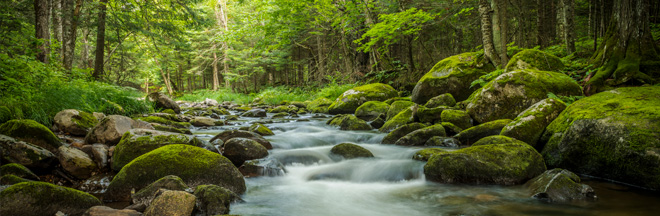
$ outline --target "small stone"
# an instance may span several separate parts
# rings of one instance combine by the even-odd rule
[[[158,192],[160,193],[152,202],[147,208],[145,212],[145,216],[160,216],[164,215],[177,216],[190,216],[194,209],[196,200],[195,196],[187,192],[181,191],[175,191],[162,189]]]

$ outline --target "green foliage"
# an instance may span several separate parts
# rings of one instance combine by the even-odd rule
[[[567,106],[578,100],[579,100],[585,97],[586,96],[579,95],[581,96],[572,95],[574,96],[569,96],[555,95],[554,93],[550,92],[547,94],[548,98],[556,99],[560,100],[566,104]]]
[[[377,47],[380,51],[385,52],[388,50],[390,45],[398,42],[401,38],[401,36],[416,36],[422,29],[423,24],[435,18],[434,15],[416,8],[411,8],[403,12],[388,14],[381,14],[379,17],[380,22],[372,26],[361,38],[353,41],[361,46],[357,50],[359,51],[368,52]],[[368,42],[365,41],[369,38]]]
[[[470,88],[476,87],[481,88],[479,87],[484,87],[487,83],[499,76],[503,74],[506,71],[503,69],[499,69],[497,70],[481,76],[476,80],[475,80],[471,83]]]

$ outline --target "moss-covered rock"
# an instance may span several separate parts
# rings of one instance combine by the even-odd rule
[[[207,117],[195,117],[190,121],[190,125],[191,124],[198,127],[213,126],[220,126],[224,125],[224,121],[219,120]]]
[[[4,135],[0,135],[0,156],[2,161],[6,161],[10,163],[15,163],[20,164],[27,167],[44,169],[56,165],[56,156],[51,152],[44,148],[21,141],[15,139]]]
[[[566,108],[565,103],[557,99],[549,98],[541,101],[533,105],[518,115],[513,121],[503,128],[500,134],[506,136],[518,139],[536,148],[537,143],[546,127]]]
[[[427,125],[420,123],[409,123],[411,124],[406,124],[395,129],[390,132],[385,136],[381,142],[381,144],[393,144],[402,137],[416,130],[421,129],[425,127],[427,127]]]
[[[529,49],[525,49],[512,56],[505,68],[507,72],[508,71],[520,70],[529,69],[547,71],[561,71],[565,67],[560,58],[551,54],[539,50]]]
[[[546,143],[542,152],[548,166],[569,169],[574,172],[614,180],[655,190],[660,190],[660,87],[650,87],[621,88],[596,94],[572,103],[547,127],[539,143]]]
[[[371,127],[366,121],[362,120],[351,114],[341,114],[335,116],[326,122],[326,124],[334,126],[339,126],[341,131],[342,130],[369,130],[373,129]]]
[[[178,133],[192,135],[192,132],[188,129],[177,128],[159,124],[155,123],[150,124],[153,126],[155,130],[167,132]]]
[[[275,134],[267,127],[262,124],[258,123],[254,123],[249,127],[249,131],[254,132],[263,136],[271,136]]]
[[[463,129],[457,126],[452,123],[448,122],[441,122],[440,124],[444,127],[446,132],[447,136],[453,136],[461,132],[462,132]]]
[[[412,157],[413,160],[423,161],[425,162],[429,160],[432,156],[440,153],[444,153],[448,151],[445,150],[440,148],[426,148],[416,152]]]
[[[553,202],[566,202],[578,200],[594,200],[596,197],[595,191],[588,185],[580,183],[580,178],[575,174],[567,170],[557,168],[549,170],[538,176],[530,180],[525,184],[531,196],[544,201]]]
[[[53,124],[60,130],[66,133],[73,134],[71,135],[85,136],[91,128],[93,128],[99,121],[90,113],[78,110],[72,109],[67,109],[59,112],[55,115]]]
[[[293,106],[296,108],[294,109],[293,109],[287,105],[281,105],[270,109],[268,109],[268,113],[286,113],[297,112],[297,107]]]
[[[145,216],[154,216],[167,215],[186,216],[191,215],[195,207],[196,199],[194,195],[184,191],[177,191],[162,189],[158,191],[157,195],[147,208],[145,212]]]
[[[150,116],[146,117],[140,117],[136,119],[138,119],[147,122],[153,123],[157,123],[167,125],[174,127],[183,129],[187,129],[191,127],[191,123],[185,122],[179,122],[168,119],[162,117],[154,116]]]
[[[14,138],[23,141],[42,147],[52,152],[56,152],[58,147],[62,145],[61,141],[46,127],[37,122],[33,120],[26,119],[24,120],[11,120],[6,122],[0,126],[0,133]]]
[[[471,53],[464,53],[446,58],[437,63],[434,67],[419,80],[414,89],[411,97],[414,102],[420,104],[424,104],[430,99],[441,94],[450,93],[457,101],[465,100],[477,88],[470,88],[471,82],[488,73],[495,70],[495,69],[482,54],[473,52]]]
[[[411,98],[409,97],[394,97],[389,99],[388,99],[383,102],[387,103],[388,105],[392,105],[394,102],[399,101],[411,101]]]
[[[241,116],[244,117],[267,117],[267,112],[263,109],[254,109],[247,111],[242,114]]]
[[[391,104],[389,109],[387,112],[386,121],[389,120],[398,114],[402,111],[410,107],[416,104],[410,101],[400,100],[402,101],[396,101]]]
[[[155,106],[156,108],[167,109],[172,109],[175,113],[179,114],[181,110],[178,104],[177,105],[174,101],[164,94],[159,92],[152,92],[154,93],[150,93],[147,97],[148,101],[155,102]]]
[[[42,182],[23,182],[11,186],[4,190],[0,191],[0,215],[14,215],[31,216],[54,215],[59,211],[68,215],[82,215],[88,209],[94,206],[103,204],[97,198],[89,194],[73,189]]]
[[[381,128],[384,124],[385,122],[384,117],[385,119],[385,115],[382,114],[375,119],[370,122],[369,121],[369,125],[373,128]]]
[[[365,148],[355,144],[351,143],[342,143],[332,147],[330,151],[333,154],[339,155],[345,158],[345,159],[362,158],[360,157],[365,158],[374,157],[374,156],[370,151]]]
[[[101,143],[109,145],[116,145],[120,141],[123,134],[131,129],[137,128],[148,129],[155,129],[150,124],[140,121],[136,121],[132,119],[125,116],[117,115],[109,115],[104,118],[89,132],[85,138],[85,143],[90,144]]]
[[[223,143],[226,143],[229,139],[238,137],[251,139],[256,141],[266,148],[267,149],[271,149],[273,148],[271,143],[267,140],[263,138],[260,134],[254,132],[242,130],[226,130],[213,137],[209,142],[213,143],[214,141],[218,140],[222,140]]]
[[[462,145],[470,145],[475,142],[485,137],[496,135],[499,135],[502,129],[513,120],[507,119],[501,119],[482,124],[466,129],[462,131],[456,135],[454,137],[460,141]]]
[[[456,105],[456,101],[453,96],[449,93],[445,93],[434,97],[429,100],[424,106],[428,108],[433,108],[441,106],[452,107]]]
[[[74,147],[66,146],[60,146],[58,153],[58,157],[63,169],[68,173],[75,177],[79,179],[86,179],[92,176],[92,172],[98,170],[97,164],[90,158],[88,154]]]
[[[36,180],[39,180],[39,177],[23,165],[15,163],[9,163],[4,165],[0,166],[0,174],[5,175],[11,174],[21,178]]]
[[[273,119],[278,118],[286,118],[284,117],[289,116],[289,113],[285,112],[278,112],[280,113],[276,113],[270,117]]]
[[[142,216],[143,214],[135,210],[131,209],[114,209],[110,207],[106,206],[94,206],[86,211],[83,216]]]
[[[368,101],[383,101],[398,96],[398,92],[395,89],[388,85],[380,83],[374,83],[356,87],[348,90],[338,97],[332,105],[328,108],[329,114],[353,114],[358,107],[364,103]]]
[[[414,122],[413,113],[413,109],[415,109],[415,106],[412,106],[407,109],[405,109],[390,119],[386,121],[384,125],[379,129],[382,132],[388,132],[406,124]]]
[[[2,176],[0,176],[0,185],[12,185],[24,182],[29,182],[33,180],[26,179],[12,174],[4,174],[4,172]]]
[[[111,200],[128,200],[129,198],[131,189],[139,190],[158,179],[168,175],[175,175],[180,177],[187,185],[192,187],[203,184],[213,184],[222,186],[238,194],[242,194],[246,188],[243,177],[235,166],[226,158],[220,155],[201,148],[188,145],[168,145],[152,151],[137,158],[122,168],[113,179],[110,183],[104,198]]]
[[[546,167],[542,157],[533,147],[523,143],[512,144],[502,144],[475,146],[449,152],[435,154],[428,161],[424,168],[424,172],[427,180],[443,183],[491,184],[506,185],[512,185],[521,184],[530,179],[537,176],[545,171]]]
[[[260,144],[252,139],[244,138],[237,138],[239,137],[230,139],[225,142],[224,147],[223,155],[229,159],[236,167],[240,167],[244,162],[250,160],[263,158],[268,156],[268,150]]]
[[[417,112],[415,114],[414,119],[418,119],[419,121],[420,122],[429,123],[433,124],[441,122],[442,120],[441,116],[442,112],[451,108],[444,106],[440,106],[432,108],[420,107],[419,107]]]
[[[509,137],[500,135],[492,135],[494,136],[490,136],[479,139],[478,141],[473,143],[472,146],[487,145],[497,144],[516,143],[525,143],[521,141],[514,138]]]
[[[183,191],[189,188],[182,179],[177,176],[173,175],[168,175],[150,184],[144,188],[131,195],[131,197],[133,204],[143,204],[147,207],[152,200],[153,200],[155,193],[162,189],[172,190]]]
[[[472,99],[466,109],[475,121],[481,123],[499,119],[513,119],[520,113],[534,104],[548,97],[548,93],[553,93],[562,96],[576,96],[583,95],[580,86],[570,77],[561,73],[532,70],[519,70],[506,73],[499,76],[490,82],[477,94]]]
[[[308,110],[312,113],[328,113],[328,108],[333,102],[333,101],[324,97],[320,97],[310,102],[307,106],[307,110]]]
[[[202,214],[207,215],[218,215],[225,214],[229,213],[230,204],[235,201],[240,200],[240,197],[234,193],[222,187],[214,185],[200,185],[195,188],[194,194],[197,199],[197,208]]]
[[[469,128],[473,126],[472,119],[468,113],[464,111],[460,110],[451,110],[447,109],[442,112],[441,115],[442,122],[447,122],[451,123],[460,128]]]
[[[402,137],[395,142],[395,145],[406,146],[422,146],[426,143],[429,138],[436,136],[441,136],[443,137],[447,135],[443,126],[438,124],[416,130]]]
[[[126,132],[119,143],[115,148],[112,157],[112,170],[119,171],[123,167],[134,159],[146,153],[163,146],[175,144],[183,144],[202,147],[202,142],[195,137],[174,133],[143,129],[133,129]]]
[[[369,121],[373,120],[382,114],[386,114],[391,106],[386,103],[378,101],[370,101],[363,104],[357,108],[355,112],[355,116],[359,118],[364,120]]]
[[[430,138],[424,143],[424,146],[437,146],[441,147],[458,148],[460,145],[460,140],[459,142],[456,138],[450,137],[438,136],[434,136]]]
[[[164,113],[171,114],[173,115],[177,113],[173,110],[171,109],[166,109],[160,112]]]

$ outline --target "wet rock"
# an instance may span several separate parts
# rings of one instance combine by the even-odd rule
[[[408,100],[402,100],[400,101],[395,101],[391,104],[386,116],[386,121],[391,119],[402,111],[409,108],[414,105],[416,104]]]
[[[61,141],[46,127],[33,120],[26,119],[24,120],[10,120],[1,125],[0,126],[0,133],[14,138],[46,149],[52,152],[56,152],[58,148],[62,145]]]
[[[359,106],[366,102],[371,101],[383,101],[388,99],[394,97],[398,96],[398,92],[395,89],[388,85],[380,83],[374,83],[356,87],[348,90],[338,97],[332,105],[328,108],[329,114],[353,114]]]
[[[512,56],[505,68],[507,72],[508,71],[520,70],[529,69],[545,71],[561,71],[565,67],[560,58],[548,53],[539,50],[529,49],[525,49]]]
[[[272,177],[277,176],[281,176],[285,174],[285,170],[283,164],[276,160],[266,158],[264,159],[259,159],[246,161],[239,167],[239,171],[246,177],[251,177],[268,176]]]
[[[85,136],[91,128],[93,128],[98,122],[97,118],[93,115],[86,112],[73,109],[67,109],[59,112],[55,115],[53,124],[60,130],[66,133],[79,136]]]
[[[224,125],[224,122],[222,121],[207,117],[195,117],[189,122],[194,126],[200,127],[207,126],[220,126]]]
[[[168,132],[185,134],[192,135],[192,132],[189,130],[191,129],[183,128],[179,128],[171,127],[169,126],[156,123],[150,123],[154,128],[156,130]]]
[[[141,129],[132,129],[125,133],[120,142],[116,146],[112,156],[112,169],[118,171],[123,167],[134,159],[146,153],[163,146],[175,144],[184,144],[193,146],[202,147],[202,142],[195,137],[182,134],[172,133],[153,130]]]
[[[429,100],[424,106],[428,108],[433,108],[441,106],[450,107],[452,107],[456,105],[456,101],[453,96],[449,93],[445,93],[434,97]]]
[[[442,122],[441,125],[445,128],[447,136],[453,136],[463,131],[463,129],[449,122]]]
[[[157,108],[168,109],[172,109],[175,113],[179,114],[181,110],[178,104],[177,105],[174,101],[164,94],[159,92],[152,92],[154,93],[150,93],[147,97],[148,101],[155,102],[155,107]]]
[[[110,115],[101,120],[87,135],[85,138],[85,142],[89,144],[102,143],[108,145],[116,145],[120,141],[123,134],[131,129],[137,128],[148,129],[155,129],[150,125],[139,122],[127,117],[119,115]]]
[[[226,143],[229,139],[238,137],[251,139],[258,142],[259,143],[267,149],[272,149],[272,146],[270,142],[262,137],[262,136],[254,132],[242,130],[226,130],[215,136],[209,141],[212,143],[218,139],[223,141],[223,143]]]
[[[386,103],[379,101],[368,101],[357,108],[355,112],[355,116],[366,121],[370,121],[373,120],[382,114],[386,114],[388,111],[390,106]]]
[[[342,143],[337,145],[336,145],[329,151],[333,154],[339,155],[345,158],[346,159],[361,158],[367,158],[374,157],[372,153],[368,150],[365,148],[355,144],[351,143]]]
[[[104,192],[109,184],[113,177],[113,173],[102,173],[104,174],[95,175],[83,181],[81,185],[78,188],[78,189],[88,193],[92,193],[99,194]]]
[[[76,148],[72,147],[65,146],[61,146],[59,149],[58,156],[60,163],[65,171],[75,177],[79,179],[86,179],[91,177],[92,173],[98,170],[96,163],[84,152]]]
[[[595,191],[588,185],[580,183],[580,178],[575,174],[567,170],[556,168],[551,170],[548,170],[542,174],[530,180],[525,185],[533,198],[551,202],[566,202],[578,200],[592,200],[596,199]]]
[[[473,126],[472,119],[467,113],[467,112],[460,110],[443,110],[441,114],[442,122],[447,122],[451,123],[460,128],[465,128],[465,129],[469,128]]]
[[[417,106],[412,106],[406,109],[405,109],[390,119],[386,121],[384,125],[379,129],[379,131],[384,132],[388,132],[406,124],[414,122],[413,114],[416,109]]]
[[[25,141],[19,141],[13,138],[0,134],[0,155],[3,161],[20,164],[27,167],[31,168],[35,168],[44,169],[55,165],[56,158],[54,154],[48,150],[44,148],[24,142]]]
[[[381,144],[393,144],[402,137],[414,131],[422,128],[427,127],[427,125],[420,123],[410,123],[397,128],[393,130],[386,135],[381,142]]]
[[[534,147],[537,147],[537,143],[546,127],[567,107],[561,100],[548,98],[550,99],[545,99],[533,105],[521,113],[510,123],[501,130],[501,135],[512,137],[522,141]]]
[[[194,194],[197,199],[197,208],[202,214],[207,215],[220,215],[229,213],[230,203],[241,200],[240,197],[231,191],[219,186],[213,185],[200,185],[195,188]]]
[[[93,206],[101,205],[102,203],[95,197],[89,194],[73,189],[42,182],[24,182],[13,185],[6,189],[0,192],[0,215],[14,215],[31,216],[54,215],[59,211],[68,215],[82,215],[85,211]]]
[[[377,118],[370,122],[369,121],[369,125],[373,128],[381,128],[384,124],[385,122],[384,117],[385,119],[385,115],[382,115],[381,113],[381,115],[377,117]]]
[[[254,123],[249,127],[249,131],[257,133],[263,136],[270,136],[275,134],[267,127],[259,123]]]
[[[450,137],[436,136],[434,136],[430,138],[424,143],[424,146],[437,146],[442,147],[457,148],[462,144],[457,139]]]
[[[34,180],[39,180],[39,177],[23,165],[15,163],[11,163],[0,166],[0,174],[5,175],[11,174],[21,178],[29,179]]]
[[[177,191],[167,190],[161,189],[156,197],[146,210],[144,214],[146,216],[160,216],[164,215],[181,216],[186,216],[191,215],[195,207],[195,203],[196,199],[195,196],[187,192],[181,191]]]
[[[419,107],[418,110],[413,117],[413,119],[418,119],[419,121],[420,122],[433,124],[438,123],[442,121],[441,117],[441,113],[446,110],[450,109],[449,107],[441,106],[437,106],[439,107],[431,108]]]
[[[168,145],[152,151],[137,158],[123,168],[117,174],[111,182],[104,197],[104,199],[122,201],[128,200],[132,188],[138,190],[167,175],[175,175],[180,177],[187,185],[192,187],[203,184],[213,184],[222,186],[238,194],[242,194],[246,189],[243,177],[235,166],[226,158],[220,155],[201,148],[188,145]]]
[[[212,107],[217,107],[219,104],[216,100],[207,98],[202,102],[207,106]]]
[[[275,114],[271,117],[272,119],[279,118],[283,118],[289,115],[289,113],[285,112],[280,112]]]
[[[265,110],[263,109],[254,109],[247,111],[240,116],[244,117],[267,117],[267,114]]]
[[[84,216],[142,216],[143,214],[134,210],[126,209],[115,209],[105,206],[94,206],[86,211],[83,215]]]
[[[338,126],[341,130],[369,130],[373,129],[371,127],[366,121],[362,120],[351,114],[340,114],[327,121],[326,124],[334,126]]]
[[[131,195],[131,197],[133,204],[140,204],[145,206],[149,206],[149,205],[153,200],[156,194],[160,189],[164,189],[178,191],[184,191],[189,188],[183,181],[182,179],[177,176],[172,175],[168,175],[150,184],[144,188],[135,193]]]
[[[462,145],[470,145],[475,142],[482,138],[489,136],[495,135],[499,135],[502,129],[513,120],[507,119],[501,119],[490,122],[485,123],[466,129],[462,131],[453,137],[460,141]]]
[[[446,136],[445,130],[443,126],[438,124],[439,125],[434,125],[430,126],[420,129],[414,131],[402,137],[394,143],[395,145],[406,146],[421,146],[425,144],[431,137],[438,136],[442,136],[442,137]]]
[[[514,138],[509,137],[500,135],[492,135],[494,136],[490,136],[479,139],[478,141],[473,143],[472,146],[487,145],[497,144],[514,143],[521,143],[521,141]]]
[[[180,122],[181,119],[177,118],[167,118],[155,116],[149,116],[145,117],[141,117],[136,119],[139,120],[151,123],[157,123],[181,129],[188,129],[191,127],[191,123],[187,122]],[[192,121],[193,118],[189,118],[189,121]],[[154,129],[152,128],[144,128],[147,129]],[[138,128],[142,128],[144,127],[140,127]]]
[[[412,159],[415,160],[427,162],[432,156],[436,154],[448,152],[446,150],[439,148],[427,148],[418,151],[413,155]]]
[[[240,167],[245,161],[267,157],[268,153],[267,149],[255,141],[247,138],[233,138],[226,141],[224,147],[223,155],[229,159],[236,167]]]
[[[312,101],[308,104],[306,108],[312,113],[328,113],[328,107],[334,102],[324,97],[320,97]]]

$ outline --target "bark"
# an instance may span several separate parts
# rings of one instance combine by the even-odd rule
[[[40,61],[44,63],[49,63],[50,45],[49,17],[50,7],[50,0],[34,0],[35,18],[35,37],[40,40],[36,48],[38,49],[37,58]]]
[[[66,4],[65,5],[66,13],[63,13],[68,17],[65,17],[65,26],[68,27],[63,29],[67,30],[63,32],[63,61],[65,69],[70,70],[73,64],[73,59],[76,39],[77,37],[76,33],[77,33],[78,20],[83,2],[82,0],[77,0],[74,9],[73,4],[73,0],[65,0]]]
[[[63,43],[62,32],[62,20],[63,16],[62,15],[62,2],[65,0],[53,0],[51,3],[51,12],[52,22],[51,26],[53,35],[55,40],[56,40],[61,44]],[[60,53],[60,58],[63,58],[63,53],[62,53],[60,48],[56,48],[56,52]]]
[[[216,10],[216,18],[218,21],[218,25],[225,31],[223,32],[228,32],[228,24],[227,9],[226,0],[218,0],[218,7]],[[228,63],[229,59],[227,51],[228,51],[229,47],[226,41],[222,41],[223,57],[223,77],[225,77],[230,73]],[[230,86],[229,80],[225,78],[225,86],[228,87]]]
[[[105,29],[106,5],[108,0],[100,0],[98,20],[97,38],[96,43],[96,51],[95,64],[94,71],[92,75],[96,80],[100,80],[103,73],[104,61],[104,53]]]
[[[212,64],[213,70],[213,89],[214,91],[218,90],[219,83],[218,76],[218,65],[217,67],[218,62],[218,58],[216,53],[215,52],[215,46],[213,46],[213,60]]]
[[[574,12],[574,0],[563,0],[563,8],[562,12],[563,14],[564,35],[564,39],[566,46],[567,51],[570,55],[575,52],[575,39]]]
[[[495,48],[493,42],[493,36],[492,19],[491,17],[493,12],[487,0],[479,0],[479,11],[481,19],[481,24],[482,42],[484,50],[485,55],[495,67],[500,67],[501,63],[500,58],[496,55]]]
[[[508,60],[507,51],[507,32],[508,28],[507,23],[506,4],[506,0],[492,0],[491,5],[492,9],[494,12],[494,16],[492,16],[493,38],[494,45],[495,49],[497,55],[500,59],[501,66],[503,67],[507,64]]]

